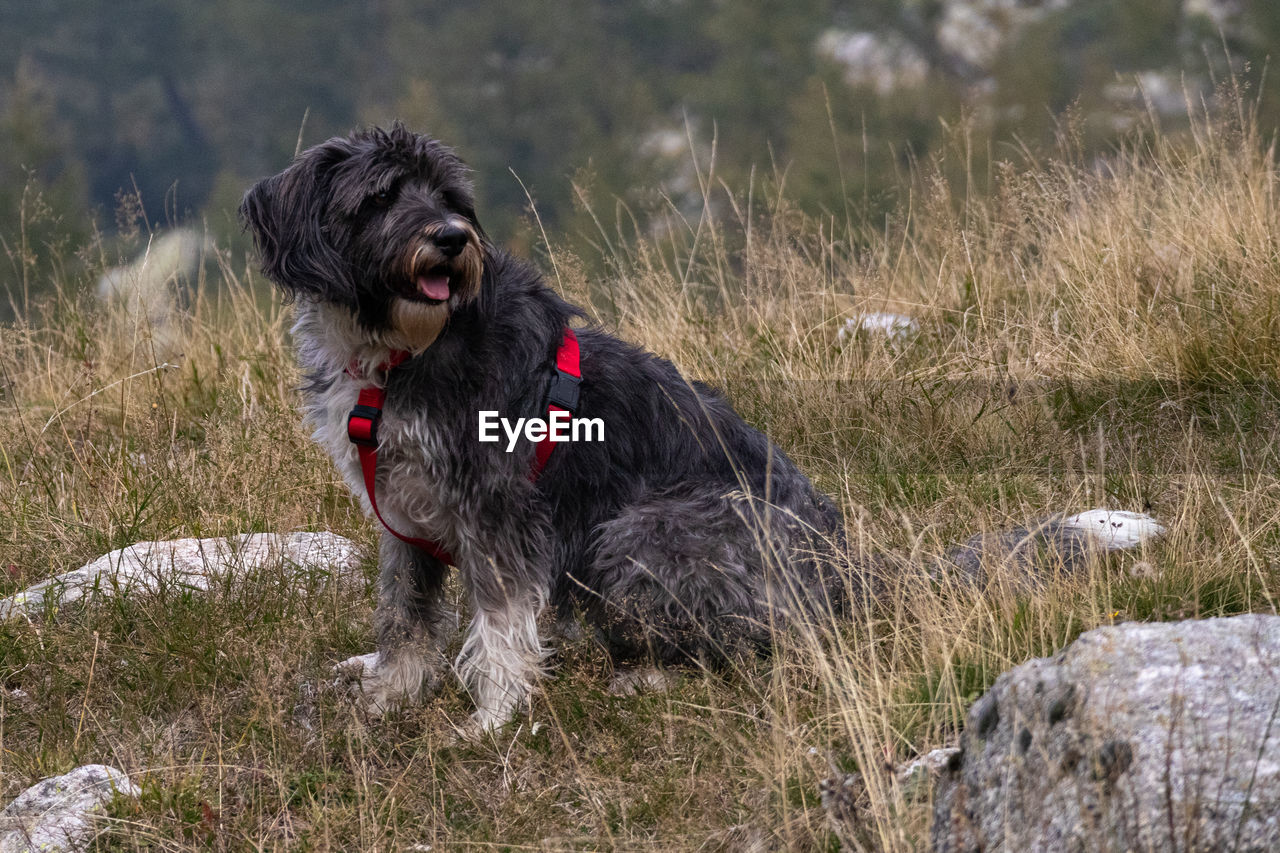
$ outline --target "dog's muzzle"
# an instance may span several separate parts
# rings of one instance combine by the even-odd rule
[[[411,252],[408,278],[412,286],[412,291],[407,298],[432,304],[447,302],[453,298],[466,299],[478,291],[481,272],[481,254],[478,236],[469,223],[455,217],[422,230],[420,241]]]

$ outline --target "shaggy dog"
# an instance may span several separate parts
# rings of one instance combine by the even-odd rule
[[[477,220],[467,168],[448,147],[398,126],[337,137],[302,153],[288,169],[249,190],[240,213],[254,236],[264,273],[297,302],[295,334],[308,380],[304,388],[308,420],[356,495],[372,510],[356,446],[348,437],[348,416],[363,388],[384,388],[386,402],[377,431],[376,507],[389,530],[381,535],[376,654],[362,673],[361,686],[373,710],[416,699],[441,681],[453,618],[442,597],[449,560],[457,567],[473,616],[455,667],[477,706],[473,719],[482,729],[501,725],[526,700],[545,659],[537,618],[550,603],[563,618],[583,615],[618,658],[713,661],[742,649],[767,647],[773,632],[801,614],[844,608],[867,593],[874,566],[857,566],[845,553],[842,514],[768,438],[744,422],[717,391],[684,378],[671,363],[581,321],[582,313],[548,288],[533,267],[493,246]],[[573,324],[579,341],[581,378],[574,415],[603,422],[604,441],[556,444],[541,475],[533,476],[535,443],[479,442],[478,413],[493,410],[508,419],[545,417],[565,330]],[[1071,548],[1088,539],[1070,524],[1054,522],[1004,535],[998,546],[1006,552],[1038,533]],[[963,568],[976,563],[984,543],[976,539],[954,556]],[[439,544],[434,550],[408,543],[389,531]]]

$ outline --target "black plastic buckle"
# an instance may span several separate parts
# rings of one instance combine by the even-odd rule
[[[348,417],[348,439],[356,445],[376,448],[378,443],[377,438],[378,427],[382,413],[380,409],[365,405],[357,404],[351,411]],[[352,422],[358,419],[369,421],[368,438],[352,434]]]
[[[548,392],[548,403],[569,411],[575,411],[579,402],[579,388],[581,381],[581,377],[575,376],[559,368],[555,368],[557,372],[552,378]]]

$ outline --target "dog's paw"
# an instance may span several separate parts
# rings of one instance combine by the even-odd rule
[[[507,721],[490,714],[483,714],[479,712],[475,712],[460,722],[450,722],[448,731],[443,740],[444,746],[475,745],[492,741],[495,734]]]
[[[391,696],[384,679],[380,677],[379,668],[380,653],[374,652],[349,658],[335,665],[333,671],[336,677],[333,683],[334,688],[344,689],[351,698],[356,700],[369,715],[381,718],[393,705]]]
[[[341,678],[348,679],[362,680],[366,678],[371,678],[375,675],[380,657],[380,653],[373,652],[367,654],[355,656],[340,662],[334,666],[334,673]]]
[[[617,670],[609,683],[609,692],[616,696],[629,696],[641,693],[665,693],[675,686],[678,679],[675,675],[657,667],[637,667]]]
[[[477,708],[463,725],[462,736],[467,739],[474,740],[482,738],[498,730],[513,718],[512,708]]]
[[[336,686],[346,686],[353,697],[360,701],[371,716],[380,717],[392,710],[414,704],[439,687],[441,680],[436,669],[430,666],[418,655],[403,653],[389,658],[379,651],[349,658],[335,665]]]

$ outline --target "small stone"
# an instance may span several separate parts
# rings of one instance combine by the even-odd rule
[[[862,849],[861,837],[865,832],[865,826],[870,800],[861,773],[852,773],[841,776],[835,776],[822,780],[819,784],[820,801],[826,814],[829,827],[841,842],[843,849]]]
[[[1134,562],[1129,568],[1129,572],[1130,576],[1136,579],[1155,579],[1160,576],[1160,572],[1151,562],[1144,560],[1140,560]]]
[[[895,769],[895,775],[905,798],[909,800],[919,799],[930,787],[933,781],[950,767],[960,753],[960,749],[956,747],[943,747],[931,751],[910,761],[898,765]]]
[[[919,333],[919,323],[911,317],[887,312],[870,312],[847,320],[837,333],[837,341],[841,344],[860,335],[882,335],[891,342],[897,344],[903,343]]]
[[[929,71],[929,61],[904,38],[896,33],[845,30],[832,28],[822,33],[818,40],[816,47],[818,53],[843,67],[845,83],[853,87],[871,89],[881,96],[889,96],[900,90],[917,89],[926,82]]]

